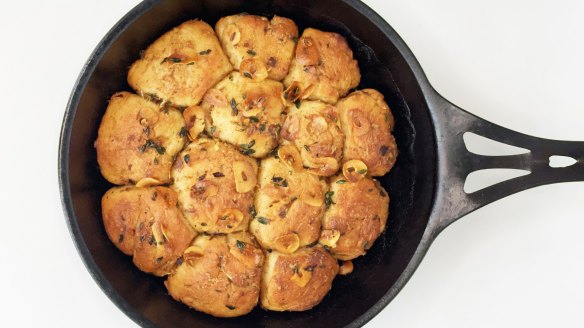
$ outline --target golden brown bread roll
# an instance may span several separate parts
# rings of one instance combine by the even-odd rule
[[[219,141],[204,138],[200,138],[187,146],[178,156],[172,169],[172,174],[174,181],[172,187],[177,191],[180,208],[188,221],[194,229],[200,232],[219,233],[228,233],[238,231],[247,230],[250,217],[250,210],[253,206],[254,191],[256,186],[258,165],[255,159],[243,155],[230,145]]]
[[[310,309],[319,303],[331,289],[332,282],[339,270],[337,260],[333,257],[321,246],[302,248],[292,254],[285,254],[274,251],[267,254],[266,260],[263,270],[261,285],[261,306],[266,309],[276,311],[302,311]]]
[[[105,228],[109,238],[123,253],[133,256],[133,263],[141,270],[159,276],[168,274],[196,234],[185,221],[183,216],[177,207],[177,194],[167,187],[159,187],[139,188],[131,186],[124,186],[111,188],[102,198],[102,215]]]
[[[288,76],[284,80],[285,87],[289,90],[298,88],[288,100],[305,99],[320,100],[327,103],[334,104],[351,89],[357,87],[360,81],[360,73],[357,61],[353,59],[353,54],[344,37],[336,33],[326,32],[311,28],[306,28],[299,39]]]
[[[285,147],[280,149],[279,153],[282,159],[273,157],[267,158],[261,162],[259,177],[259,189],[256,194],[255,201],[256,218],[251,221],[250,230],[256,237],[264,249],[274,249],[284,253],[292,253],[300,247],[316,242],[319,238],[321,222],[324,211],[324,194],[326,190],[326,183],[302,168],[299,157],[297,159],[300,166],[295,169],[293,163],[286,164],[283,160],[289,150]],[[297,151],[293,146],[289,146],[292,151]]]
[[[330,190],[325,198],[329,206],[324,215],[321,235],[319,242],[327,247],[336,258],[343,260],[350,260],[365,254],[385,228],[389,210],[389,195],[376,180],[364,177],[355,182],[351,182],[340,174],[331,180]]]
[[[116,184],[136,183],[145,178],[155,179],[161,183],[166,183],[170,181],[170,170],[173,158],[183,147],[185,142],[184,129],[185,123],[180,112],[171,108],[160,109],[159,106],[136,95],[126,92],[119,92],[112,96],[101,122],[95,144],[98,162],[102,175],[110,182]]]
[[[278,81],[282,80],[288,73],[289,67],[294,53],[295,43],[298,39],[298,30],[296,25],[291,19],[275,16],[270,21],[266,17],[244,14],[222,17],[216,24],[215,29],[225,51],[234,67],[242,72],[241,66],[242,62],[251,61],[262,71],[266,70],[268,78]]]
[[[342,155],[344,138],[338,117],[338,110],[335,106],[326,104],[319,101],[302,101],[296,106],[290,106],[288,115],[281,130],[281,134],[282,144],[294,144],[300,153],[302,160],[304,166],[310,169],[312,173],[322,176],[330,176],[334,174],[338,171]]]
[[[397,146],[394,138],[391,133],[393,126],[393,116],[381,93],[373,89],[366,89],[355,91],[339,101],[336,106],[339,110],[341,126],[345,136],[343,155],[343,160],[360,159],[367,165],[369,176],[384,176],[393,166],[397,156]]]
[[[263,254],[248,232],[211,236],[203,235],[196,238],[190,247],[186,249],[175,271],[167,279],[165,284],[171,296],[175,299],[182,302],[195,309],[217,317],[231,317],[243,315],[250,312],[257,305],[260,288],[261,269],[263,262]]]
[[[231,74],[207,92],[201,105],[206,110],[206,126],[208,134],[236,146],[245,154],[259,158],[264,156],[277,146],[281,127],[283,122],[285,106],[282,97],[283,88],[281,83],[271,80],[255,81],[236,72],[232,72]]]
[[[169,102],[177,106],[189,106],[198,104],[206,91],[219,81],[233,69],[224,53],[218,40],[212,28],[207,23],[197,20],[190,20],[176,27],[159,38],[146,49],[142,58],[136,61],[130,68],[128,75],[128,83],[139,93]]]

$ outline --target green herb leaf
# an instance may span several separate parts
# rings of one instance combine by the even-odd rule
[[[181,58],[173,57],[167,57],[162,60],[161,64],[168,62],[175,63],[179,63],[183,60]]]
[[[253,77],[251,73],[247,72],[243,72],[243,75],[248,78],[252,79]]]
[[[332,197],[334,194],[334,192],[333,191],[329,191],[325,193],[325,204],[328,208],[331,204],[335,204],[332,199]]]
[[[257,214],[257,213],[254,206],[253,205],[249,206],[248,211],[248,212],[253,219]]]
[[[187,129],[185,127],[181,127],[180,131],[179,132],[179,136],[181,137],[185,137],[187,134]]]
[[[205,55],[209,54],[212,50],[210,49],[209,49],[199,52],[199,55]]]
[[[246,51],[248,52],[247,53],[252,56],[258,55],[257,54],[254,50],[250,49]]]
[[[244,154],[245,155],[250,155],[255,153],[255,150],[251,148],[255,145],[255,140],[253,139],[247,144],[241,144],[239,145],[240,149],[240,152]]]
[[[310,147],[307,145],[305,145],[303,146],[306,151],[310,152]]]
[[[217,178],[224,177],[225,175],[221,172],[215,172],[214,171],[213,176]]]
[[[363,175],[367,173],[367,169],[362,169],[358,171],[358,173]]]
[[[230,102],[230,103],[232,110],[232,114],[233,116],[237,116],[238,114],[238,110],[236,102],[235,101],[233,97]]]
[[[259,118],[256,116],[253,116],[249,117],[250,122],[255,122],[255,123],[259,122]]]
[[[140,152],[145,152],[147,148],[152,148],[156,150],[159,154],[164,154],[166,150],[165,148],[160,145],[149,139],[145,142],[146,143],[139,148]]]
[[[266,124],[265,123],[261,123],[263,124],[260,124],[259,129],[260,132],[264,132],[266,128]]]
[[[336,181],[337,184],[342,184],[346,183],[346,180],[341,179],[341,180]]]
[[[270,224],[269,223],[269,222],[266,218],[259,216],[261,217],[256,217],[256,220],[260,223],[264,225]]]
[[[226,307],[231,310],[237,309],[235,308],[237,307],[230,305],[225,305],[225,307]]]
[[[296,107],[296,108],[300,108],[301,102],[298,98],[294,103]]]
[[[210,129],[210,133],[212,137],[214,135],[216,130],[216,126],[211,126]]]
[[[245,242],[238,240],[237,239],[236,244],[237,248],[241,251],[245,248],[246,244]]]

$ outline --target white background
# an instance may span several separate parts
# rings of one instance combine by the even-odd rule
[[[92,280],[76,252],[66,226],[60,203],[57,179],[57,151],[59,131],[67,100],[79,71],[94,47],[111,26],[139,1],[134,0],[70,1],[63,0],[41,1],[3,1],[0,10],[0,89],[3,95],[0,126],[2,187],[0,193],[1,210],[0,326],[131,327],[136,326],[111,303]],[[400,294],[368,327],[584,327],[582,312],[584,304],[584,184],[571,183],[537,188],[506,198],[464,218],[447,229],[434,244],[416,273]],[[554,139],[584,140],[584,18],[584,1],[493,0],[489,1],[450,0],[368,0],[369,4],[393,26],[413,51],[436,89],[453,102],[484,118],[525,133]]]

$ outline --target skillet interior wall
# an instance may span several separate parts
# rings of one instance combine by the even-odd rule
[[[427,106],[411,71],[397,49],[367,17],[358,14],[345,3],[337,1],[262,1],[250,3],[243,1],[178,1],[150,2],[141,5],[148,6],[152,3],[152,10],[137,18],[112,44],[98,63],[81,96],[74,121],[70,146],[69,173],[73,204],[81,234],[97,266],[120,296],[144,315],[136,319],[140,321],[146,319],[162,327],[262,326],[277,327],[303,326],[314,327],[343,326],[352,322],[373,306],[388,291],[404,269],[420,241],[422,232],[426,226],[433,195],[435,154],[432,129]],[[342,34],[347,38],[361,69],[363,78],[359,88],[374,87],[384,94],[396,118],[395,134],[400,152],[397,164],[391,172],[380,180],[391,196],[389,229],[376,243],[366,256],[353,261],[356,269],[351,275],[337,278],[329,296],[313,310],[299,313],[283,313],[267,312],[257,309],[247,316],[233,319],[216,319],[189,309],[168,296],[160,279],[142,273],[133,266],[130,259],[117,250],[108,240],[101,223],[100,199],[104,192],[111,187],[100,175],[92,143],[97,135],[97,129],[109,98],[116,91],[131,90],[126,82],[127,69],[143,49],[164,32],[188,19],[200,18],[212,25],[221,17],[240,12],[270,16],[276,13],[293,19],[301,30],[306,27],[313,27]]]

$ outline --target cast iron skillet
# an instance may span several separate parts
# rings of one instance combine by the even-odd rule
[[[584,142],[553,141],[532,137],[506,129],[481,119],[453,105],[438,94],[430,85],[414,56],[393,29],[371,9],[357,0],[264,0],[260,1],[228,0],[152,0],[141,3],[118,22],[100,43],[84,67],[70,99],[62,127],[59,160],[59,174],[62,199],[73,239],[90,273],[104,291],[121,310],[141,326],[180,327],[314,327],[362,326],[385,307],[395,296],[411,276],[434,239],[443,229],[458,218],[493,201],[525,189],[549,183],[584,180]],[[100,198],[110,186],[100,175],[93,146],[100,120],[110,96],[117,91],[130,89],[126,82],[127,67],[139,57],[139,52],[164,32],[188,19],[199,18],[213,25],[219,17],[242,12],[270,16],[274,14],[292,18],[302,29],[309,26],[342,34],[347,38],[360,65],[363,78],[360,87],[374,87],[384,94],[396,118],[396,136],[400,152],[395,168],[380,180],[391,196],[390,217],[387,229],[367,255],[354,261],[356,270],[350,275],[336,278],[331,292],[320,305],[309,311],[297,313],[268,312],[257,308],[247,316],[231,319],[218,319],[189,309],[168,296],[160,279],[144,274],[135,268],[130,259],[117,250],[108,239],[101,222]],[[531,174],[503,182],[469,194],[463,191],[464,180],[470,172],[488,168],[511,168],[529,170]],[[467,152],[461,135],[471,132],[532,151],[525,154],[509,156],[481,156]],[[552,155],[562,155],[577,158],[577,164],[564,168],[550,168],[547,159]]]

